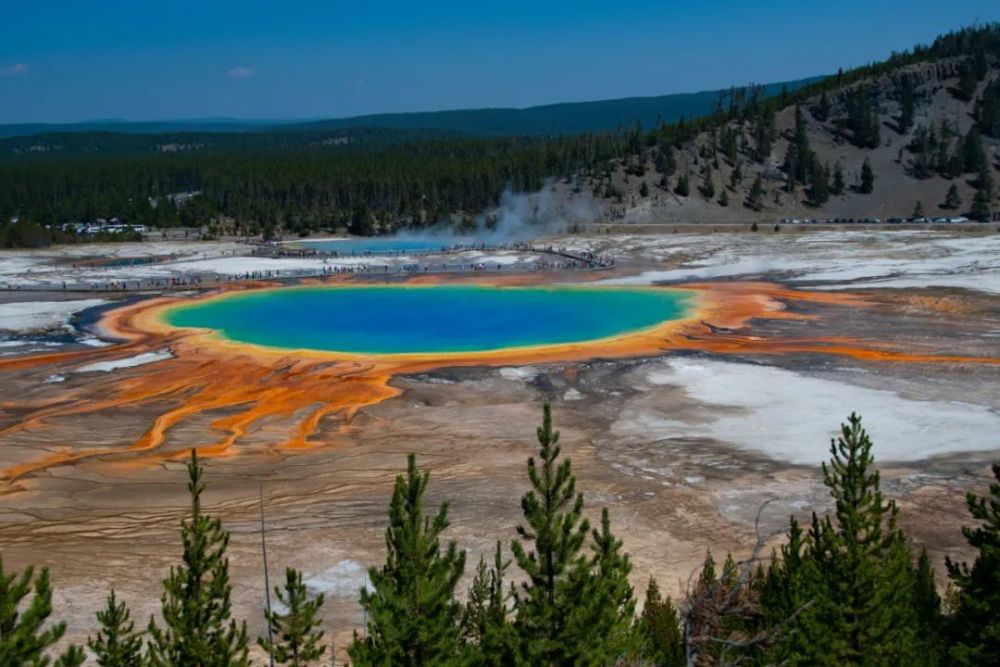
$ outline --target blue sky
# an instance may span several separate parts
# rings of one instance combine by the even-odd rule
[[[971,22],[1000,20],[1000,1],[861,0],[663,1],[487,2],[313,2],[246,0],[159,1],[137,0],[0,0],[0,122],[58,122],[101,118],[156,119],[228,116],[246,118],[318,118],[381,112],[496,106],[515,106],[713,89],[737,84],[795,79],[869,62]]]

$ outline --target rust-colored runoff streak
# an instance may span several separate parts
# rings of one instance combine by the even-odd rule
[[[424,355],[348,355],[326,352],[279,350],[229,342],[203,331],[177,330],[163,324],[158,314],[184,298],[161,297],[108,312],[101,324],[106,331],[128,342],[110,348],[0,360],[0,371],[37,368],[119,358],[169,347],[175,357],[118,377],[112,376],[89,387],[38,405],[15,404],[27,413],[19,422],[0,431],[0,447],[5,437],[23,430],[46,428],[46,420],[168,400],[177,405],[158,414],[138,440],[120,446],[80,449],[67,447],[0,471],[7,492],[17,491],[16,481],[39,471],[96,457],[119,458],[144,466],[184,454],[164,446],[172,427],[215,409],[233,413],[210,423],[214,437],[193,444],[204,458],[237,455],[240,441],[260,419],[280,416],[295,422],[286,439],[275,447],[287,454],[334,444],[337,436],[319,436],[324,419],[337,418],[337,432],[345,431],[356,411],[400,394],[389,382],[393,376],[448,366],[510,365],[658,355],[678,349],[720,354],[767,354],[818,353],[840,355],[868,361],[971,363],[1000,364],[1000,359],[909,353],[845,338],[805,339],[765,338],[753,335],[749,323],[756,319],[809,319],[815,316],[792,313],[784,305],[793,302],[862,307],[871,305],[854,294],[792,291],[770,283],[701,283],[682,286],[697,293],[695,311],[686,319],[667,322],[655,328],[600,341],[472,353]],[[521,276],[492,284],[528,284]]]

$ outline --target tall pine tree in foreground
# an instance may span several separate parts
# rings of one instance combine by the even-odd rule
[[[963,534],[970,545],[977,551],[975,560],[970,567],[967,563],[946,561],[950,577],[958,590],[957,604],[952,622],[952,642],[950,657],[957,665],[1000,665],[1000,464],[993,464],[992,471],[996,481],[989,486],[989,496],[981,497],[971,493],[967,494],[967,506],[973,518],[980,523],[976,527],[963,527]]]
[[[100,628],[98,635],[87,640],[88,648],[93,652],[100,667],[140,667],[143,663],[141,633],[137,633],[126,603],[118,600],[113,588],[108,596],[105,609],[96,613]]]
[[[897,524],[897,507],[882,497],[879,472],[873,470],[872,444],[857,415],[852,414],[837,440],[831,444],[831,461],[823,464],[824,481],[836,503],[834,517],[814,518],[801,558],[810,564],[799,572],[806,577],[784,585],[791,591],[784,614],[797,614],[773,652],[790,665],[836,665],[927,664],[915,649],[914,569],[904,536]]]
[[[367,634],[363,637],[356,635],[348,651],[356,666],[383,665],[421,666],[447,664],[460,658],[464,652],[460,622],[461,607],[454,597],[455,587],[464,572],[465,556],[452,541],[442,554],[439,536],[449,527],[448,506],[445,502],[434,517],[423,515],[423,499],[430,473],[418,471],[414,454],[409,454],[407,475],[397,477],[389,510],[390,524],[386,532],[387,559],[384,566],[368,570],[373,590],[362,589],[360,601],[368,616]]]
[[[33,567],[28,567],[22,573],[4,571],[2,559],[0,559],[0,667],[19,667],[23,666],[42,667],[51,663],[46,651],[63,637],[66,627],[64,622],[50,623],[52,589],[50,584],[48,570],[44,568],[35,576]],[[84,657],[81,649],[73,644],[55,661],[58,666],[75,667],[83,662]]]
[[[163,581],[164,591],[161,600],[162,627],[151,618],[148,629],[150,635],[148,658],[153,666],[238,667],[248,665],[248,642],[245,623],[238,624],[231,616],[231,586],[229,582],[229,564],[226,554],[230,534],[222,528],[221,520],[203,513],[201,503],[204,470],[199,463],[196,450],[192,450],[188,466],[191,515],[181,526],[183,564],[172,568],[168,577]]]
[[[275,586],[274,591],[280,605],[284,611],[265,611],[265,618],[270,630],[270,639],[259,637],[258,644],[277,664],[301,667],[314,663],[322,657],[327,647],[322,643],[324,634],[319,628],[321,622],[318,613],[324,602],[323,593],[311,598],[303,581],[301,573],[292,568],[286,568],[286,581],[283,588]]]
[[[518,526],[517,531],[521,539],[530,545],[527,549],[518,539],[511,544],[518,565],[527,577],[515,599],[517,631],[522,644],[523,658],[529,663],[539,665],[571,665],[580,656],[578,639],[567,632],[567,620],[579,613],[577,608],[586,603],[579,583],[590,566],[580,553],[590,526],[582,515],[583,495],[576,492],[570,459],[558,461],[560,452],[559,433],[552,430],[551,407],[545,403],[542,424],[537,431],[540,467],[533,456],[528,462],[528,474],[532,488],[522,498],[521,505],[527,525]]]

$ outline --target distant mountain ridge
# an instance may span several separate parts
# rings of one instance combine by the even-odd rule
[[[442,130],[477,135],[548,135],[606,131],[638,121],[647,129],[661,122],[674,122],[683,117],[694,117],[708,115],[724,90],[709,90],[700,92],[552,104],[521,108],[494,108],[425,112],[376,114],[285,125],[282,129],[331,129],[357,126],[402,129]],[[819,76],[791,81],[766,84],[763,89],[768,96],[778,94],[783,87],[792,91],[823,79]]]
[[[129,121],[117,119],[93,120],[69,123],[22,123],[0,124],[0,138],[20,137],[47,134],[102,132],[137,134],[152,134],[186,132],[209,132],[228,133],[243,132],[255,127],[284,123],[280,120],[248,120],[232,118],[205,118],[200,119],[165,120],[159,121]]]
[[[710,114],[723,89],[666,95],[551,104],[522,108],[491,108],[373,114],[340,118],[306,121],[250,120],[231,118],[212,118],[181,120],[147,121],[101,120],[58,124],[35,123],[0,124],[0,138],[55,134],[98,132],[136,134],[195,133],[291,132],[363,127],[408,130],[431,130],[472,135],[515,135],[538,136],[607,131],[638,121],[647,129],[660,121],[672,122],[682,118]],[[783,86],[792,91],[823,78],[810,77],[793,81],[765,84],[766,95],[778,94]]]

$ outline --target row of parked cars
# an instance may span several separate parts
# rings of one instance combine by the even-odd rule
[[[784,218],[779,221],[780,224],[883,224],[882,220],[878,218],[837,218],[815,219],[796,219]],[[907,219],[895,218],[890,218],[884,221],[887,224],[908,224],[912,223],[955,224],[971,222],[966,216],[934,217],[920,216]]]

